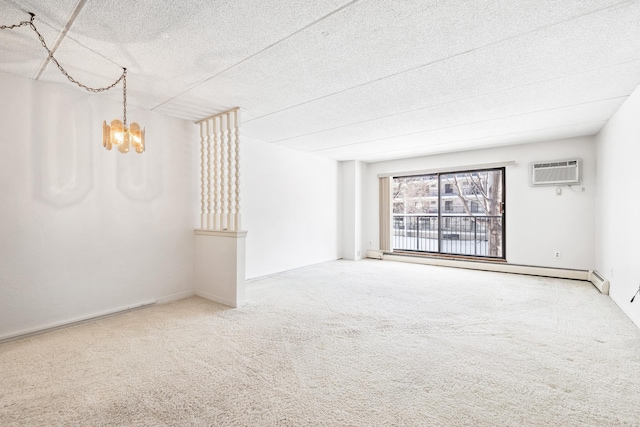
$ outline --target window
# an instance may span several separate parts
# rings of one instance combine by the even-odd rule
[[[505,179],[504,168],[466,171],[393,178],[393,202],[394,234],[391,244],[394,251],[424,252],[499,258],[505,259],[504,239],[504,193]],[[406,212],[398,212],[398,206],[406,206]]]

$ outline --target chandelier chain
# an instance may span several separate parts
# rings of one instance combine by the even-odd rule
[[[127,126],[127,99],[126,90],[127,92],[126,75],[127,71],[125,67],[122,75],[123,79],[123,125],[126,130]]]
[[[0,29],[4,30],[9,29],[13,29],[18,28],[23,26],[27,26],[31,24],[34,15],[32,15],[32,20],[30,21],[22,21],[18,24],[8,25],[4,25],[0,26]]]
[[[52,51],[50,50],[41,34],[37,29],[34,23],[35,15],[30,13],[31,17],[29,21],[22,21],[18,24],[10,25],[4,25],[0,26],[1,30],[18,28],[24,26],[29,26],[37,35],[43,47],[47,52],[50,59],[57,67],[59,70],[69,81],[86,90],[93,93],[97,93],[110,90],[116,86],[120,81],[124,81],[125,89],[125,124],[126,122],[126,68],[123,68],[123,72],[119,78],[115,82],[108,86],[99,88],[90,87],[81,83],[71,76],[57,60],[54,56]]]
[[[118,79],[110,85],[105,87],[94,88],[86,85],[73,78],[58,61],[54,56],[53,51],[48,47],[44,38],[37,28],[34,22],[35,18],[35,14],[29,12],[30,20],[21,21],[17,24],[9,25],[1,25],[0,30],[9,30],[29,26],[36,34],[42,46],[47,52],[49,60],[54,63],[62,74],[72,83],[90,92],[95,93],[103,92],[112,89],[121,82],[123,83],[123,121],[121,129],[117,121],[113,122],[111,127],[104,122],[103,125],[103,145],[107,150],[111,150],[112,146],[118,146],[118,150],[123,153],[129,152],[129,144],[132,144],[136,152],[141,153],[145,151],[144,135],[145,131],[136,124],[134,129],[129,129],[127,122],[127,83],[126,81],[127,69],[123,67],[122,73]]]

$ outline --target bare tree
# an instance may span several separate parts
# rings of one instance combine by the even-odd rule
[[[486,228],[488,232],[489,252],[490,256],[501,256],[502,240],[502,219],[500,218],[502,214],[502,186],[501,171],[483,171],[479,172],[473,172],[445,175],[444,178],[455,187],[457,195],[462,204],[465,213],[469,216],[475,216],[469,204],[472,202],[478,203],[487,218],[488,223]]]
[[[403,214],[416,214],[429,212],[429,202],[428,198],[431,194],[430,188],[435,180],[434,176],[419,176],[415,177],[393,178],[393,187],[394,213]],[[401,212],[398,207],[402,204],[403,208]]]

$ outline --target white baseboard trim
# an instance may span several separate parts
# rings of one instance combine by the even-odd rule
[[[199,296],[206,299],[222,304],[233,308],[237,308],[238,306],[236,302],[229,300],[225,298],[214,295],[204,291],[196,290],[195,295]]]
[[[130,305],[110,310],[103,311],[84,316],[81,316],[58,322],[49,323],[38,327],[27,329],[12,333],[0,336],[0,343],[10,341],[51,331],[74,325],[88,322],[134,310],[158,304],[164,304],[197,295],[195,290],[190,290],[173,294],[156,299]]]
[[[191,297],[196,295],[196,291],[194,290],[188,290],[190,291],[186,291],[177,293],[157,299],[157,304],[164,304],[175,301]]]
[[[127,306],[95,313],[88,315],[51,323],[28,329],[0,336],[0,343],[7,341],[18,339],[51,331],[74,325],[88,322],[118,314],[150,306],[156,304],[158,300],[151,300]]]
[[[578,270],[531,266],[510,264],[506,263],[496,263],[435,258],[425,257],[417,257],[389,254],[385,254],[383,258],[386,261],[392,261],[430,265],[477,270],[530,275],[548,277],[589,281],[589,272],[586,270]]]
[[[332,258],[327,260],[301,266],[283,270],[270,273],[265,275],[247,278],[246,277],[245,282],[250,282],[260,280],[279,275],[279,274],[298,270],[313,266],[322,264],[343,259],[344,258]]]

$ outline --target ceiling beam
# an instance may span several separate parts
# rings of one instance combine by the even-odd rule
[[[73,25],[77,17],[85,5],[88,0],[79,0],[62,30],[59,34],[54,44],[50,49],[52,53],[55,53],[62,41],[66,36],[69,30]],[[50,57],[48,55],[43,61],[40,66],[33,78],[34,80],[38,80],[44,72],[50,61]]]

